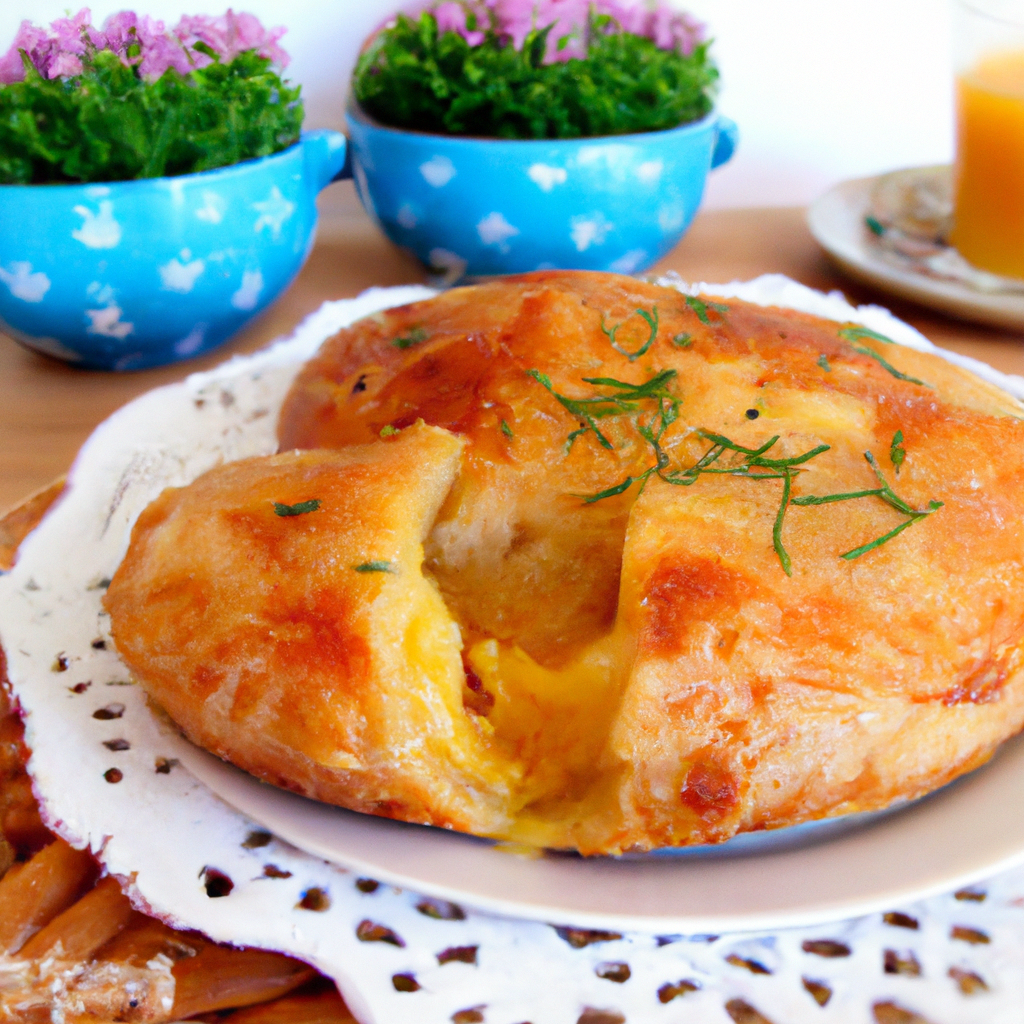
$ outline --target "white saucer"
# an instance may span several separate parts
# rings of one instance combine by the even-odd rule
[[[869,209],[872,192],[881,175],[843,182],[821,196],[809,209],[807,219],[811,233],[837,264],[852,278],[958,318],[1015,331],[1024,330],[1024,294],[982,291],[957,281],[928,275],[912,269],[909,263],[899,264],[889,261],[872,241],[864,220]]]
[[[508,853],[488,841],[448,831],[362,815],[308,800],[268,785],[183,741],[178,752],[187,769],[230,805],[298,848],[376,880],[502,915],[606,930],[690,934],[766,930],[828,922],[893,909],[916,899],[970,885],[998,871],[1024,863],[1024,802],[1019,799],[1024,771],[1024,737],[1006,743],[992,763],[927,798],[867,823],[835,821],[808,833],[799,828],[751,835],[739,848],[703,848],[697,856],[655,856],[625,860],[563,856],[530,857]]]

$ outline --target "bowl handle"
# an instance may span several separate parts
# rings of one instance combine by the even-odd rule
[[[308,178],[317,193],[332,182],[352,177],[348,141],[342,133],[325,129],[302,132],[302,142]]]
[[[738,128],[735,122],[728,117],[720,116],[716,124],[716,140],[712,156],[711,167],[713,169],[729,161],[732,157],[738,143]]]

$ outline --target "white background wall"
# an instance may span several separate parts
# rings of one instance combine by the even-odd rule
[[[952,152],[951,0],[688,0],[688,7],[709,24],[722,74],[720,107],[740,124],[741,146],[732,164],[711,176],[706,203],[710,206],[805,204],[835,181],[896,167],[946,161]],[[254,12],[267,24],[287,24],[290,30],[283,42],[294,58],[288,75],[304,85],[308,126],[341,127],[348,75],[362,39],[397,5],[394,0],[236,0],[237,8]],[[23,17],[44,23],[78,7],[74,0],[0,0],[0,52],[6,49]],[[219,13],[223,8],[206,0],[184,3],[180,0],[95,0],[92,6],[95,21],[126,5],[173,23],[183,13]]]

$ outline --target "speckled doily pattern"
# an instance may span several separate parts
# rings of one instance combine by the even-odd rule
[[[0,632],[33,754],[30,766],[48,824],[78,847],[88,845],[125,885],[138,906],[175,924],[201,929],[217,940],[281,950],[302,958],[334,978],[362,1024],[586,1024],[871,1022],[882,1024],[1010,1024],[1024,1019],[1024,870],[1011,871],[972,891],[893,908],[889,914],[780,933],[715,936],[623,935],[572,929],[571,922],[531,923],[495,917],[391,888],[330,865],[275,839],[208,791],[180,765],[183,740],[151,711],[111,649],[101,602],[105,581],[122,556],[131,522],[166,483],[183,483],[219,461],[274,450],[274,412],[300,360],[340,326],[376,309],[421,296],[422,290],[405,288],[324,306],[285,346],[152,394],[123,410],[101,427],[76,463],[70,492],[27,543],[17,567],[0,581]],[[184,425],[171,439],[159,433],[166,418]]]

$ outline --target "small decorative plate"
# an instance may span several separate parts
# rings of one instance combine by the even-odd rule
[[[1015,331],[1024,330],[1024,282],[996,276],[972,267],[944,241],[952,213],[950,166],[916,168],[842,182],[820,197],[808,211],[808,225],[813,236],[839,266],[854,279],[958,318]]]

